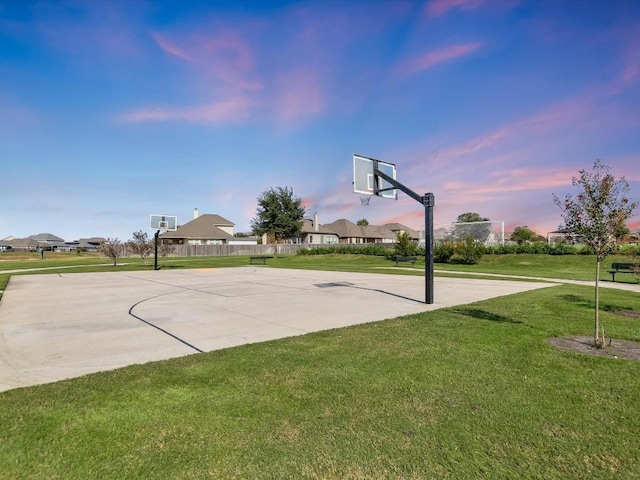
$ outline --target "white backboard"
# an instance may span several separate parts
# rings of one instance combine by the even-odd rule
[[[175,231],[177,228],[177,216],[164,215],[154,214],[150,214],[150,228],[156,230]]]
[[[378,188],[379,192],[375,192],[374,164],[377,164],[377,169],[392,178],[396,180],[396,165],[391,163],[378,160],[356,154],[353,154],[353,184],[354,192],[363,195],[376,195],[385,198],[397,199],[397,190],[388,182],[378,176]]]

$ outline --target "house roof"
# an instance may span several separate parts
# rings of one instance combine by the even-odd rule
[[[33,235],[32,235],[26,238],[42,242],[64,242],[64,239],[61,238],[49,233],[39,233],[41,234]]]
[[[418,239],[420,234],[416,231],[402,224],[398,223],[389,223],[382,226],[394,232],[400,231],[404,231],[407,232],[412,239]]]
[[[319,233],[322,234],[330,234],[337,235],[335,231],[332,230],[325,225],[319,225],[317,232],[314,228],[313,221],[310,219],[303,219],[302,233],[307,234]]]
[[[219,227],[234,227],[233,223],[216,214],[202,214],[197,218],[179,227],[173,232],[168,232],[162,235],[162,238],[176,238],[199,239],[209,239],[213,240],[234,238],[232,235],[224,231]]]
[[[39,244],[38,243],[37,241],[30,238],[22,238],[18,239],[8,240],[5,242],[15,248],[24,248],[31,247],[31,246],[35,247]]]
[[[391,231],[385,227],[372,225],[362,226],[357,225],[345,219],[340,219],[324,226],[336,233],[341,238],[362,238],[385,239],[395,239],[396,235]]]

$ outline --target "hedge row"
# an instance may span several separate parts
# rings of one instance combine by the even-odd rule
[[[298,252],[299,255],[314,255],[337,254],[358,254],[362,255],[385,256],[393,255],[394,251],[392,248],[385,247],[373,244],[372,245],[356,246],[343,246],[339,245],[331,246],[322,246],[305,249],[300,249]],[[422,254],[424,255],[424,249]]]
[[[507,254],[537,254],[560,255],[593,255],[593,250],[585,246],[575,246],[560,244],[535,243],[518,245],[512,244],[486,247],[473,243],[468,245],[464,242],[438,242],[434,247],[434,262],[439,263],[464,263],[468,261],[475,262],[484,254],[494,255]],[[321,246],[299,250],[298,255],[349,254],[357,254],[389,257],[396,254],[402,254],[393,247],[370,244],[361,246],[347,246],[343,245]],[[618,253],[631,256],[640,256],[640,245],[625,245],[620,247]],[[425,249],[421,247],[415,249],[412,255],[425,256]]]

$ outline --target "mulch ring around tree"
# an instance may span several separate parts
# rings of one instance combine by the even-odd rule
[[[584,354],[615,359],[620,359],[640,361],[640,342],[612,339],[606,339],[604,348],[595,348],[593,345],[593,337],[567,337],[563,338],[557,337],[548,339],[548,343],[558,348]]]

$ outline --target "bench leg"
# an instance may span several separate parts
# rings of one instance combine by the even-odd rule
[[[612,277],[612,282],[615,282],[615,273],[611,273]]]

